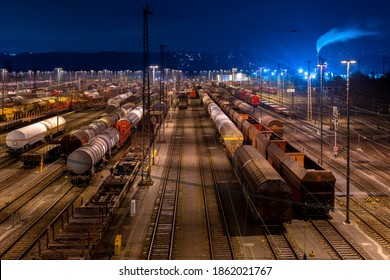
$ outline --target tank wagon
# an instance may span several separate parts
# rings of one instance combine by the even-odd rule
[[[121,94],[112,98],[111,98],[107,101],[106,112],[106,113],[110,113],[116,110],[121,107],[122,104],[126,103],[133,94],[134,93],[128,92],[127,93]]]
[[[39,144],[47,141],[64,132],[66,121],[61,115],[57,117],[53,117],[12,131],[6,136],[6,144],[9,150],[7,151],[11,154],[19,154],[26,151],[31,148]]]
[[[261,108],[256,108],[245,102],[228,93],[220,90],[219,95],[241,110],[242,112],[247,114],[251,116],[255,120],[266,127],[267,127],[275,133],[282,137],[283,135],[283,130],[284,122],[280,119],[267,114],[261,111]]]
[[[240,131],[242,131],[244,138],[246,144],[251,144],[253,140],[259,132],[263,134],[268,138],[275,132],[264,125],[258,122],[253,118],[251,114],[246,113],[241,110],[240,107],[233,105],[219,93],[212,93],[211,95],[212,99],[216,101],[216,102],[233,122]]]
[[[218,101],[219,104],[223,104],[221,108],[230,118],[240,131],[242,131],[244,138],[244,143],[248,144],[252,144],[252,139],[254,139],[259,132],[263,134],[268,138],[270,138],[274,131],[266,126],[258,122],[250,115],[243,112],[235,106],[228,103],[224,103],[219,100]]]
[[[243,189],[243,192],[249,206],[255,218],[260,224],[268,226],[279,226],[287,222],[291,222],[292,218],[292,189],[261,154],[252,146],[248,145],[242,145],[236,149],[232,157],[233,165],[239,181]]]
[[[204,92],[200,93],[202,97],[202,101],[205,107],[210,115],[218,130],[222,138],[227,149],[231,149],[231,152],[239,146],[243,144],[244,138],[242,133],[224,113],[218,106],[218,105],[214,103],[212,99]]]
[[[115,148],[119,141],[119,132],[114,128],[109,128],[103,133],[93,138],[86,144],[72,152],[67,159],[67,166],[69,171],[72,184],[79,185],[87,185],[96,173],[101,171],[106,162],[111,155],[112,150]]]
[[[142,106],[138,106],[131,111],[125,116],[118,120],[118,121],[115,126],[115,127],[118,131],[120,135],[119,146],[123,146],[130,136],[132,131],[136,126],[143,116],[143,110]]]
[[[93,121],[92,123],[79,129],[74,130],[67,135],[63,136],[60,142],[61,146],[61,152],[63,157],[66,157],[72,152],[83,145],[87,143],[94,137],[103,133],[106,129],[116,126],[117,121],[129,113],[135,105],[134,103],[128,103],[108,114],[105,114],[98,119]]]

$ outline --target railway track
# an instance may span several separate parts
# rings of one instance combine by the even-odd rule
[[[3,157],[0,162],[0,169],[2,169],[8,166],[17,162],[19,160],[15,158],[11,158],[7,156],[5,157]]]
[[[37,208],[32,210],[33,213],[31,218],[23,220],[15,231],[4,240],[1,242],[0,251],[1,259],[9,259],[14,260],[26,258],[37,243],[40,245],[41,240],[45,240],[44,236],[47,234],[47,230],[53,223],[77,198],[82,191],[78,188],[73,188],[71,187],[58,197],[48,200]],[[33,206],[29,206],[30,211]]]
[[[2,164],[3,165],[0,169],[0,197],[2,198],[6,197],[6,193],[10,193],[10,189],[15,189],[15,185],[19,185],[23,183],[23,179],[27,177],[29,174],[27,173],[32,173],[21,168],[17,158],[9,158],[7,161]]]
[[[155,217],[155,222],[152,228],[150,243],[147,255],[147,260],[168,260],[172,258],[173,246],[173,240],[175,232],[175,228],[177,209],[181,169],[181,163],[183,144],[182,140],[184,133],[184,124],[183,117],[184,111],[179,111],[177,118],[177,122],[171,137],[170,149],[168,153],[169,157],[167,161],[167,166],[166,171],[163,177],[162,187],[156,212],[152,215]]]
[[[328,246],[331,250],[328,253],[332,259],[351,260],[364,260],[371,258],[366,254],[358,247],[356,243],[351,240],[346,236],[339,231],[330,221],[324,220],[310,220],[310,223],[315,230],[320,234],[323,240],[325,240]]]
[[[390,210],[390,199],[388,195],[386,195],[387,187],[387,168],[385,160],[372,153],[369,154],[374,156],[364,161],[354,157],[353,152],[351,155],[351,162],[353,166],[350,171],[350,179],[353,184],[361,190],[367,193],[367,195],[376,198],[381,201],[381,204]],[[336,160],[324,160],[325,164],[335,172],[339,174],[343,177],[345,177],[347,167]],[[290,141],[295,143],[299,146],[304,147],[306,152],[308,152],[316,158],[321,158],[318,149],[314,148],[301,140],[296,140],[290,139],[286,136],[284,137]],[[334,145],[333,143],[323,140],[324,147],[328,147],[329,151]],[[289,126],[296,130],[300,129],[297,125],[292,122],[288,122]],[[339,139],[339,145],[344,147],[347,145],[341,141],[343,139]],[[324,139],[327,139],[326,135],[329,135],[328,131],[324,131],[325,133]],[[319,141],[318,137],[311,138]],[[372,161],[376,166],[371,166]],[[316,126],[312,130],[317,131]],[[332,133],[331,140],[334,137]],[[304,126],[308,126],[306,123]]]
[[[365,207],[360,203],[358,203],[352,198],[350,201],[350,211],[355,217],[354,221],[359,224],[360,227],[364,229],[367,234],[372,238],[381,244],[385,251],[390,255],[390,226],[388,222],[382,216],[376,215],[370,210]],[[343,201],[339,203],[344,203]]]
[[[59,165],[50,173],[46,173],[33,179],[32,181],[28,182],[28,187],[21,193],[10,202],[4,205],[0,210],[0,224],[4,222],[8,219],[18,211],[24,206],[32,199],[43,191],[46,187],[54,182],[63,175],[66,171],[66,165]]]
[[[361,191],[367,193],[367,195],[373,199],[381,202],[381,210],[385,213],[390,212],[390,198],[383,189],[386,188],[385,183],[379,181],[379,180],[374,179],[381,176],[380,172],[375,171],[375,168],[371,167],[363,162],[363,163],[357,161],[353,162],[353,167],[350,171],[350,182]],[[341,177],[346,178],[346,167],[338,162],[333,160],[324,160],[325,164],[335,173],[339,174]],[[292,142],[298,143],[298,145],[304,147],[306,152],[310,153],[316,157],[318,156],[318,150],[306,144],[302,141],[298,142],[294,140],[288,140]],[[366,175],[368,174],[362,172],[363,169],[368,171],[372,174]],[[386,214],[382,215],[386,217]]]
[[[280,233],[282,234],[265,234],[265,236],[267,240],[274,256],[276,260],[298,260],[299,258],[299,254],[295,249],[288,238],[284,232]]]
[[[367,195],[381,199],[383,204],[390,210],[390,204],[385,204],[386,200],[385,191],[384,193],[383,186],[384,184],[377,181],[373,182],[367,175],[359,170],[365,168],[373,174],[369,177],[375,178],[376,172],[371,168],[367,165],[361,166],[363,165],[356,162],[354,164],[354,168],[351,168],[350,173],[350,180],[358,189],[363,191],[367,193]],[[327,161],[327,164],[331,167],[333,172],[338,172],[341,176],[345,176],[346,172],[346,167],[342,165],[335,161]]]
[[[366,178],[365,174],[356,168],[351,168],[350,173],[350,183],[359,190],[366,193],[368,198],[380,202],[380,207],[375,207],[372,205],[365,205],[365,200],[360,197],[351,195],[350,198],[350,210],[355,216],[356,220],[370,237],[380,243],[387,252],[390,252],[390,221],[387,214],[390,212],[389,196],[383,196],[383,189],[374,182],[373,182],[371,178]],[[326,164],[336,173],[345,179],[346,167],[336,161],[326,160]],[[305,144],[305,150],[316,156],[318,155],[318,151]],[[336,196],[339,206],[346,206],[345,198]],[[345,192],[344,188],[340,187],[340,183],[336,183],[336,188],[338,188],[340,192]],[[361,166],[365,163],[354,162],[355,167],[357,166]],[[372,167],[367,167],[373,174],[377,174]],[[370,177],[375,177],[374,175]]]
[[[1,259],[16,259],[31,258],[31,252],[38,248],[42,248],[42,243],[46,243],[49,237],[43,237],[50,234],[48,230],[54,223],[59,216],[74,202],[81,192],[79,188],[72,188],[71,184],[66,184],[63,177],[67,170],[66,164],[53,164],[46,167],[44,173],[37,175],[33,174],[34,169],[29,169],[31,174],[26,176],[26,169],[22,168],[17,168],[10,178],[1,183],[1,192],[4,198],[6,193],[9,198],[0,208],[0,226],[7,229],[10,234],[4,234],[0,243],[0,253]],[[1,165],[8,165],[13,164],[18,160],[15,158],[10,158]],[[85,119],[81,120],[74,119],[70,122],[74,125],[85,123]],[[54,188],[47,188],[52,185]]]
[[[196,136],[198,160],[201,178],[201,182],[205,212],[209,245],[210,259],[217,259],[221,260],[228,259],[234,259],[234,256],[226,219],[223,209],[218,187],[215,187],[218,181],[217,172],[213,166],[212,156],[209,150],[216,146],[210,144],[208,139],[210,135],[206,134],[204,129],[207,125],[205,121],[200,122],[202,123],[196,122]],[[199,117],[200,120],[205,118]],[[201,145],[202,141],[205,145]]]

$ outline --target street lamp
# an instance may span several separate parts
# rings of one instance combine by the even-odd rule
[[[347,173],[346,200],[346,219],[345,223],[349,224],[350,223],[349,216],[349,205],[350,185],[350,123],[349,102],[349,90],[350,70],[350,64],[356,63],[356,61],[354,60],[342,60],[341,63],[346,64],[347,64],[347,79],[346,83],[347,101]]]
[[[55,68],[55,69],[57,73],[57,94],[56,99],[57,97],[57,134],[58,136],[59,128],[59,112],[61,105],[60,107],[61,102],[60,97],[60,85],[61,81],[62,68]]]
[[[2,84],[3,82],[2,87],[2,120],[6,121],[5,112],[5,73],[8,71],[5,69],[1,69],[2,75]]]
[[[232,68],[232,82],[236,81],[235,80],[235,73],[237,72],[237,68]]]
[[[324,93],[323,88],[323,75],[324,67],[326,67],[326,66],[325,62],[324,64],[321,58],[319,58],[320,61],[317,67],[319,67],[320,73],[320,93],[319,91],[320,97],[319,113],[320,115],[320,134],[321,139],[320,140],[320,163],[322,166],[323,160],[323,97]]]
[[[260,104],[263,103],[263,75],[262,77],[263,68],[264,67],[260,66]],[[259,104],[260,108],[260,123],[262,123],[263,116],[263,112],[261,104],[260,106]]]
[[[154,88],[155,82],[155,76],[156,70],[158,67],[157,65],[153,65],[148,67],[152,69],[152,85]]]
[[[104,96],[104,102],[106,102],[107,94],[107,71],[108,71],[107,69],[103,69],[104,77],[104,92],[103,90],[104,94],[103,92]]]
[[[307,120],[310,121],[312,120],[312,104],[311,87],[311,80],[310,63],[310,59],[308,62],[308,68],[307,85]]]

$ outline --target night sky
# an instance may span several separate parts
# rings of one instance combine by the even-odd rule
[[[2,4],[1,11],[2,23],[0,27],[0,50],[7,53],[69,51],[89,52],[108,51],[142,51],[142,9],[147,3],[152,13],[149,20],[150,51],[158,51],[161,44],[166,45],[168,51],[190,50],[209,51],[247,51],[256,53],[263,65],[273,65],[280,64],[295,67],[306,67],[308,59],[316,64],[318,53],[326,59],[331,67],[332,64],[339,66],[340,59],[357,59],[361,61],[361,67],[368,70],[382,71],[383,57],[390,66],[390,16],[390,1],[386,0],[359,1],[353,0],[331,0],[325,1],[303,0],[273,0],[269,1],[253,0],[242,1],[202,0],[193,1],[153,0],[123,0],[109,1],[97,0],[91,1],[79,0],[53,1],[43,0],[37,1],[17,0]]]

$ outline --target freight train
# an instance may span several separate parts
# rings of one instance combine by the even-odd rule
[[[120,135],[119,146],[123,146],[128,139],[138,123],[142,118],[143,114],[143,110],[142,106],[138,106],[132,110],[126,115],[119,119],[115,125],[115,127],[118,131]]]
[[[4,114],[2,111],[1,115],[3,115],[3,121],[14,121],[25,118],[30,118],[42,115],[48,115],[56,113],[61,110],[84,109],[93,107],[95,102],[97,102],[98,98],[89,98],[81,94],[82,95],[74,96],[75,95],[69,96],[66,95],[62,96],[50,96],[38,98],[31,98],[27,99],[20,96],[5,99],[5,103]]]
[[[87,185],[91,181],[95,174],[101,171],[103,167],[110,157],[114,148],[115,148],[119,141],[119,132],[114,128],[109,128],[103,133],[92,138],[88,143],[73,151],[67,158],[67,166],[70,173],[71,183],[75,185]]]
[[[62,137],[60,141],[62,157],[65,158],[71,153],[78,148],[87,143],[94,137],[102,133],[107,129],[115,126],[119,119],[125,116],[135,107],[135,103],[127,103],[108,114],[105,114],[98,119],[94,121],[88,125],[72,131],[68,134]]]
[[[296,118],[296,114],[293,111],[286,107],[278,104],[271,101],[260,100],[259,96],[251,90],[238,88],[229,86],[225,88],[235,97],[245,102],[251,106],[255,107],[259,107],[259,106],[267,109],[286,117],[292,118]],[[254,110],[257,111],[259,110]]]
[[[187,109],[188,105],[188,93],[185,91],[180,91],[178,95],[179,101],[179,106],[178,104],[179,109]]]
[[[42,115],[49,115],[52,113],[56,113],[57,111],[66,110],[70,107],[71,99],[66,96],[63,96],[59,98],[53,97],[49,97],[26,99],[20,97],[18,100],[15,96],[12,103],[5,103],[10,106],[5,106],[4,111],[1,115],[3,115],[3,121],[14,121],[25,118],[31,118]]]
[[[122,107],[122,105],[127,103],[129,102],[138,103],[140,100],[140,94],[134,94],[130,92],[128,92],[126,93],[120,94],[116,96],[109,99],[108,98],[106,109],[106,113],[110,113],[113,112],[121,107]]]
[[[261,225],[268,226],[279,226],[286,222],[291,222],[292,216],[292,192],[291,188],[279,174],[273,169],[271,165],[254,147],[247,145],[242,145],[244,140],[242,133],[205,92],[203,89],[198,91],[203,103],[210,115],[223,139],[229,157],[233,164],[234,170],[238,177],[243,192],[253,216]]]
[[[73,110],[96,109],[100,109],[102,105],[102,98],[88,98],[82,94],[74,96],[62,96],[56,97],[50,96],[38,98],[26,99],[14,97],[12,99],[12,103],[10,98],[4,109],[0,109],[0,119],[1,123],[0,127],[0,131],[8,130],[24,126],[25,124],[29,124],[38,120],[41,120],[65,111]]]
[[[234,96],[238,98],[255,107],[257,107],[260,103],[260,98],[250,90],[245,89],[233,90],[234,89],[230,87],[229,89],[231,90]]]
[[[142,106],[139,106],[120,119],[118,121],[113,127],[108,128],[102,133],[94,137],[80,147],[71,152],[67,158],[67,165],[70,172],[70,177],[72,184],[76,185],[85,186],[92,180],[96,173],[100,172],[111,156],[114,150],[123,146],[130,137],[132,131],[138,123],[143,117]]]
[[[266,132],[256,129],[243,117],[239,118],[233,115],[238,112],[232,109],[233,106],[217,92],[210,93],[210,95],[217,104],[221,106],[222,110],[234,121],[236,126],[242,128],[243,134],[246,140],[245,144],[249,144],[256,148],[260,153],[266,159],[288,184],[292,189],[293,193],[292,197],[293,201],[293,214],[295,218],[304,218],[308,217],[315,218],[326,218],[329,211],[334,209],[334,198],[335,178],[331,171],[323,168],[305,154],[275,133]]]
[[[268,128],[276,134],[283,137],[283,131],[284,121],[279,118],[266,114],[259,108],[254,107],[246,102],[222,90],[217,93],[220,95],[239,110],[246,114],[256,121]]]
[[[236,148],[243,144],[244,138],[243,134],[223,112],[219,107],[206,93],[202,92],[200,94],[202,101],[210,116],[214,122],[227,148],[233,153]]]
[[[64,132],[66,121],[62,116],[56,116],[18,129],[14,130],[7,134],[6,139],[6,144],[8,147],[8,152],[11,156],[14,155],[19,155],[24,152],[39,144],[50,140]]]

